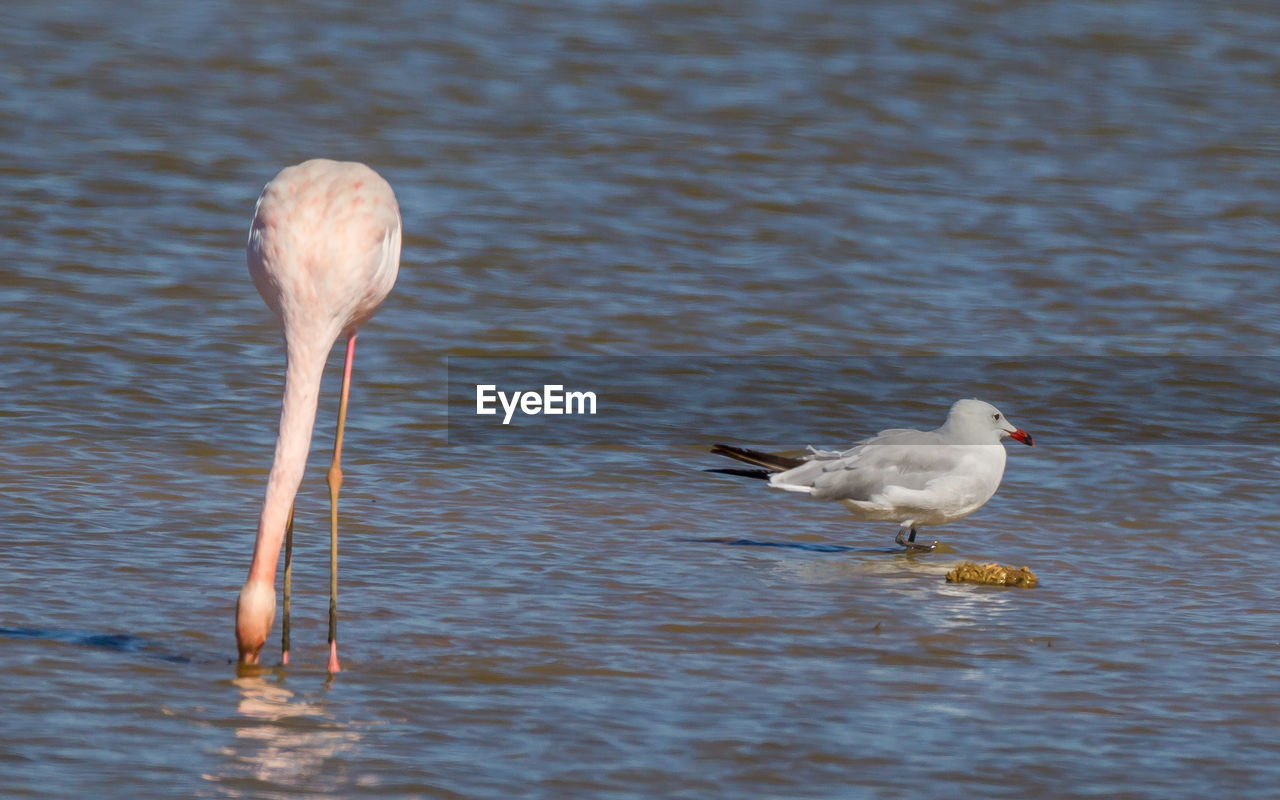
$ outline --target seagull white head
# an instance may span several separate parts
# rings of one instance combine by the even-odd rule
[[[1028,433],[1009,422],[999,410],[990,404],[976,399],[962,399],[953,404],[944,427],[952,431],[980,439],[989,439],[994,433],[996,442],[1006,437],[1013,438],[1029,446],[1034,446],[1034,440]]]

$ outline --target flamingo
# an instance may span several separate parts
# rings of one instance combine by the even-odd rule
[[[330,500],[330,538],[329,673],[340,671],[336,642],[337,550],[337,500],[343,477],[340,461],[357,329],[373,315],[396,282],[401,245],[401,219],[395,195],[389,184],[371,168],[359,163],[316,159],[283,169],[264,188],[256,204],[247,244],[248,269],[258,292],[280,321],[285,346],[286,368],[278,437],[260,515],[250,570],[236,602],[236,636],[241,664],[256,664],[275,617],[275,578],[282,542],[285,547],[282,663],[288,664],[293,504],[303,475],[311,441],[322,374],[327,357],[340,334],[346,335],[346,350],[333,456],[327,475]]]

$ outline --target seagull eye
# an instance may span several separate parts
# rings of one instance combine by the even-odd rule
[[[999,421],[1001,417],[1001,413],[995,413],[992,417],[994,421]]]

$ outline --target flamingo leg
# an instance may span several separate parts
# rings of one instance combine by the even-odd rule
[[[289,665],[290,635],[290,624],[292,557],[292,547],[294,506],[291,507],[286,526],[283,587],[282,632],[282,665]]]
[[[342,482],[342,472],[340,467],[341,453],[349,394],[356,336],[355,331],[348,337],[339,406],[333,458],[327,474],[330,499],[330,574],[329,641],[330,651],[328,669],[330,673],[340,672],[336,643],[337,615],[338,525],[338,497]]]

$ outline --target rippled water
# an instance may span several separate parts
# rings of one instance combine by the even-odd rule
[[[0,11],[0,328],[0,565],[0,793],[8,797],[567,797],[1268,796],[1280,780],[1277,588],[1276,401],[1280,125],[1280,12],[1267,3],[544,3],[516,0],[435,6],[192,3],[132,9],[97,3],[11,4]],[[705,473],[709,438],[629,426],[619,441],[458,441],[450,433],[446,357],[663,356],[746,365],[854,359],[842,383],[795,365],[738,388],[711,418],[754,445],[843,444],[888,425],[934,426],[961,388],[998,404],[1041,445],[1013,449],[1001,492],[972,518],[927,532],[945,545],[930,555],[892,553],[893,525],[859,524],[838,508]],[[397,188],[406,232],[400,284],[361,338],[345,459],[341,644],[346,672],[325,675],[325,462],[335,413],[335,352],[298,510],[293,667],[237,672],[231,626],[275,434],[282,364],[276,325],[248,281],[242,247],[255,195],[280,166],[318,155],[367,161]],[[938,372],[867,409],[850,400],[866,358],[928,357]],[[947,585],[941,575],[962,558],[1032,566],[1043,584],[1030,592]],[[1199,367],[1186,392],[1166,397],[1161,381],[1110,380],[1128,359]],[[999,378],[968,385],[947,361],[999,365]],[[643,395],[660,408],[662,382]]]

